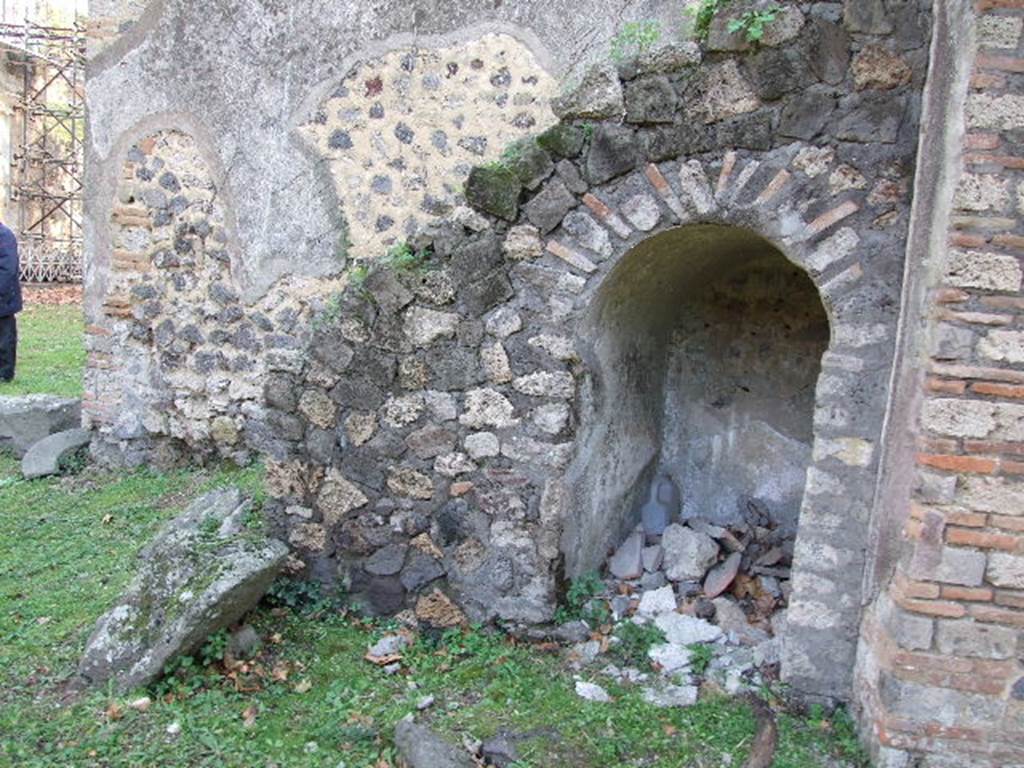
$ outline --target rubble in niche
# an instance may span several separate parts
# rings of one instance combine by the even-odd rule
[[[790,590],[790,569],[794,542],[790,533],[774,524],[764,504],[748,499],[740,523],[722,527],[700,517],[659,525],[649,507],[658,494],[655,489],[644,511],[643,520],[608,559],[603,581],[579,612],[580,619],[561,625],[554,635],[571,643],[566,653],[584,681],[608,677],[621,685],[640,685],[646,701],[664,707],[689,706],[697,702],[701,691],[707,687],[733,695],[779,680],[780,647]],[[638,635],[646,637],[646,658],[622,652],[622,647]],[[669,492],[664,500],[673,502]]]

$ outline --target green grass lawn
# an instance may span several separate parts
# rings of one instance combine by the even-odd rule
[[[14,381],[0,384],[0,396],[45,393],[78,398],[82,393],[82,374],[85,361],[84,339],[84,321],[81,307],[76,305],[35,305],[18,315],[18,362]]]
[[[464,734],[482,740],[504,730],[520,734],[521,766],[741,766],[755,730],[753,714],[743,701],[711,696],[691,709],[660,710],[643,703],[639,690],[621,688],[598,679],[617,698],[613,704],[588,703],[575,696],[573,678],[558,655],[512,644],[502,636],[478,632],[450,635],[432,644],[422,639],[406,654],[404,674],[390,676],[362,658],[367,648],[387,627],[348,616],[343,607],[315,605],[312,613],[264,605],[250,619],[266,643],[254,666],[237,674],[240,691],[221,666],[197,663],[169,682],[122,697],[105,690],[72,694],[66,687],[92,625],[132,577],[134,555],[167,520],[204,489],[236,482],[259,496],[259,470],[195,470],[164,474],[141,471],[115,476],[91,468],[76,476],[28,482],[18,479],[14,460],[0,456],[0,766],[326,766],[393,766],[392,728],[424,695],[435,695],[436,703],[422,716],[457,742]],[[782,714],[776,768],[857,765],[848,725],[819,716],[806,719]],[[154,700],[146,712],[133,710],[129,703],[143,694]],[[167,733],[172,723],[181,728],[177,736]]]

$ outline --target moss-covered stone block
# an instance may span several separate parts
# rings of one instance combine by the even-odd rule
[[[566,158],[573,158],[578,156],[583,149],[585,137],[582,129],[574,125],[565,123],[559,123],[538,136],[537,143],[543,149],[559,157]]]
[[[475,209],[498,217],[508,221],[515,221],[519,210],[519,199],[522,189],[522,183],[514,171],[505,165],[496,164],[475,167],[471,172],[465,186],[466,201]]]

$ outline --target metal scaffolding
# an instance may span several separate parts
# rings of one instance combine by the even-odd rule
[[[0,23],[0,42],[6,49],[6,66],[20,69],[21,93],[15,108],[18,117],[17,136],[12,136],[11,202],[16,206],[15,228],[20,247],[22,280],[28,282],[79,282],[82,278],[82,205],[85,113],[84,74],[86,37],[84,25],[77,22],[72,27],[49,27],[27,21],[23,24]]]

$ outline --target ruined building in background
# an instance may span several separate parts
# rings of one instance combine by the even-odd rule
[[[1004,765],[1024,762],[1024,413],[1021,140],[1024,130],[1020,3],[965,0],[787,3],[755,45],[727,22],[752,4],[738,2],[712,24],[702,44],[677,39],[678,2],[655,3],[664,39],[636,56],[606,57],[620,20],[597,4],[524,0],[481,12],[477,3],[413,4],[377,12],[358,3],[266,5],[96,1],[90,43],[86,294],[90,348],[84,408],[96,457],[113,464],[261,458],[267,465],[270,521],[293,546],[292,568],[343,587],[378,613],[410,608],[436,624],[455,616],[528,623],[550,620],[562,582],[598,567],[634,526],[657,472],[679,484],[682,513],[727,526],[751,508],[793,540],[782,675],[803,694],[851,701],[880,765]]]

